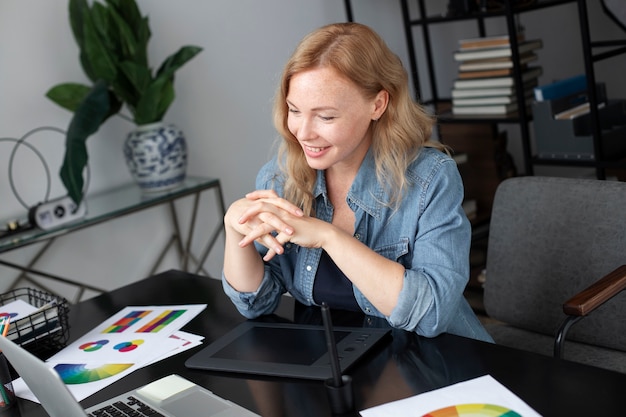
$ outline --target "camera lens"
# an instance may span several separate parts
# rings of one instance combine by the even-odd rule
[[[65,214],[65,208],[61,205],[59,205],[54,208],[54,213],[55,217],[60,218],[62,218]]]

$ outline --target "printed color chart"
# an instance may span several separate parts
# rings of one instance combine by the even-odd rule
[[[149,310],[145,310],[143,311],[133,311],[117,321],[112,325],[104,330],[102,333],[120,333],[125,331],[131,326],[152,312]]]
[[[93,352],[98,350],[104,346],[105,345],[109,343],[109,341],[107,340],[98,340],[100,341],[92,342],[88,342],[83,344],[79,346],[79,349],[86,352]]]
[[[108,364],[100,366],[96,368],[89,368],[84,364],[57,364],[54,368],[59,374],[62,380],[67,384],[80,384],[102,380],[117,374],[127,369],[133,365],[131,364]]]
[[[423,417],[464,417],[462,416],[473,417],[522,417],[521,415],[514,411],[502,406],[491,404],[460,404],[458,405],[442,408],[424,415]]]
[[[137,330],[137,333],[157,333],[186,312],[186,310],[167,310],[162,313],[154,319],[144,326]]]

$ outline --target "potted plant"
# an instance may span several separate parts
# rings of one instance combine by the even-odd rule
[[[79,205],[83,195],[83,172],[88,160],[86,141],[111,115],[118,115],[132,122],[143,131],[145,126],[157,127],[157,132],[151,134],[153,139],[157,136],[164,136],[156,147],[168,151],[170,160],[175,160],[179,170],[184,164],[182,178],[186,167],[186,147],[182,133],[174,125],[163,125],[163,118],[174,99],[174,76],[176,71],[200,52],[202,48],[190,45],[182,47],[164,61],[154,74],[148,62],[147,44],[151,35],[148,18],[141,15],[135,0],[104,0],[104,4],[94,0],[90,8],[87,0],[69,0],[69,18],[72,31],[80,51],[80,62],[83,70],[93,84],[63,83],[52,87],[45,95],[53,101],[74,113],[66,134],[66,149],[60,173],[61,179],[70,197]],[[125,154],[132,174],[138,168],[128,159],[133,152],[142,153],[129,142],[139,134],[131,133],[125,144]],[[174,185],[175,179],[169,179],[161,187],[151,182],[156,190]],[[131,117],[121,113],[123,108],[130,112]],[[182,174],[176,174],[178,181]]]

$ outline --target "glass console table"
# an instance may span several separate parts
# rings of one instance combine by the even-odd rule
[[[48,292],[52,292],[41,280],[51,280],[64,283],[77,288],[77,293],[72,302],[80,301],[85,291],[105,292],[104,289],[36,269],[35,265],[57,238],[75,231],[141,211],[164,203],[169,206],[170,218],[174,232],[158,255],[152,269],[146,276],[153,275],[166,254],[173,248],[177,251],[180,267],[184,271],[198,273],[202,272],[208,275],[202,266],[223,230],[222,219],[225,213],[225,209],[221,185],[218,179],[195,177],[187,177],[182,186],[160,193],[143,193],[135,183],[131,183],[85,197],[87,212],[85,217],[49,230],[33,228],[0,238],[0,254],[40,242],[45,242],[25,266],[0,259],[0,264],[21,271],[12,283],[9,289],[13,289],[23,281],[27,281]],[[199,201],[202,193],[210,190],[214,192],[217,208],[220,215],[219,222],[213,230],[199,256],[192,253],[191,249]],[[194,197],[188,225],[187,238],[183,243],[179,216],[174,201],[188,196]],[[40,279],[35,279],[30,275],[37,275]],[[190,268],[193,263],[195,269]]]

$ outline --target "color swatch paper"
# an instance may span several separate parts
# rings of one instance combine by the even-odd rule
[[[516,395],[496,380],[490,374],[480,377],[414,396],[367,409],[360,412],[362,417],[392,417],[405,416],[428,417],[455,417],[459,416],[486,417],[542,417]]]
[[[57,371],[76,399],[80,401],[138,369],[142,367],[201,344],[203,337],[180,331],[182,327],[206,308],[206,304],[168,306],[130,306],[123,309],[54,355],[45,362]],[[13,382],[16,396],[38,402],[20,377]]]

